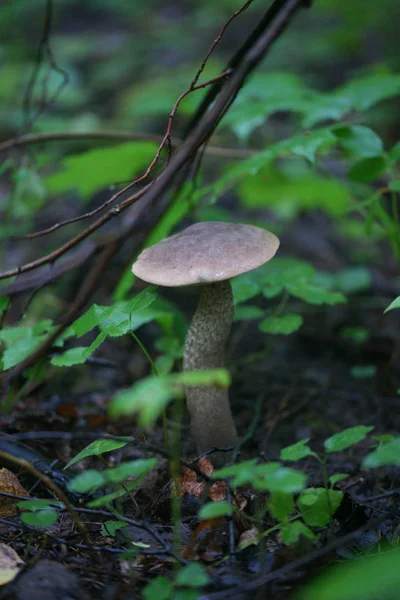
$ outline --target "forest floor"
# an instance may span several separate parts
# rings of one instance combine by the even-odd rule
[[[385,540],[392,545],[398,540],[400,479],[399,469],[361,470],[360,463],[374,439],[370,436],[354,448],[330,456],[327,474],[344,473],[348,477],[336,485],[345,495],[330,528],[320,528],[318,541],[314,544],[304,538],[289,548],[281,543],[278,530],[259,542],[238,551],[238,542],[246,532],[251,532],[255,506],[264,500],[243,487],[238,512],[233,520],[222,518],[200,524],[195,516],[204,498],[204,482],[192,471],[184,470],[181,481],[172,486],[161,425],[148,432],[137,431],[134,420],[116,424],[107,418],[107,405],[114,392],[146,374],[149,365],[140,350],[131,341],[105,342],[99,361],[51,374],[49,380],[27,391],[3,422],[0,449],[32,462],[64,492],[84,526],[81,531],[67,510],[55,525],[43,529],[22,524],[16,511],[2,512],[0,520],[0,540],[17,551],[26,564],[20,575],[0,591],[0,599],[100,598],[105,600],[138,598],[144,585],[153,577],[163,575],[170,578],[176,558],[204,562],[213,582],[202,590],[202,599],[289,598],[315,575],[336,562],[373,550]],[[385,319],[382,311],[393,297],[398,284],[392,261],[384,259],[372,267],[372,284],[365,290],[350,296],[347,304],[330,307],[304,307],[304,325],[295,335],[275,337],[266,350],[265,337],[254,324],[235,324],[227,354],[233,379],[230,394],[239,433],[248,438],[241,448],[240,459],[278,460],[281,448],[308,437],[314,451],[321,452],[326,437],[355,425],[374,426],[373,435],[390,434],[400,430],[399,390],[399,321],[395,310]],[[85,499],[68,493],[67,478],[88,468],[103,468],[99,460],[90,457],[63,472],[62,467],[92,440],[105,435],[135,435],[135,441],[105,457],[109,468],[125,460],[157,456],[160,466],[145,478],[139,489],[117,504],[130,523],[112,535],[108,535],[106,522],[116,520],[109,510],[83,509]],[[288,254],[310,259],[310,247],[318,269],[333,270],[345,262],[350,242],[336,240],[325,217],[317,214],[312,225],[307,218],[299,218],[282,246]],[[20,483],[33,498],[56,498],[56,492],[24,469],[13,467]],[[294,465],[307,475],[309,486],[324,486],[318,462],[308,457]],[[175,489],[181,501],[181,534],[179,542],[174,542],[171,497]],[[185,419],[181,454],[189,463],[196,455]],[[340,333],[346,327],[363,328],[367,333],[362,341],[344,338]],[[261,525],[265,531],[277,524],[266,510]],[[313,236],[301,252],[299,245],[306,235]],[[191,294],[175,301],[193,303]],[[341,536],[349,536],[347,544],[336,543]],[[172,414],[168,415],[168,427],[173,428]],[[151,347],[151,327],[147,344]]]

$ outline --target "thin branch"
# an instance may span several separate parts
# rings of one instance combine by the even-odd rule
[[[28,134],[12,138],[0,143],[0,153],[13,148],[50,142],[73,142],[91,140],[110,140],[133,141],[152,141],[159,144],[164,136],[160,135],[147,133],[137,133],[114,130],[101,130],[99,131],[89,131],[85,132],[79,131],[66,132],[62,131],[56,132],[47,132]],[[232,159],[245,159],[254,155],[255,150],[251,150],[238,148],[233,148],[216,145],[208,145],[205,152],[210,156]],[[171,140],[173,146],[180,146],[183,142],[181,138],[173,137]]]
[[[83,522],[74,510],[67,497],[61,489],[48,477],[43,473],[38,470],[29,462],[24,459],[17,458],[11,454],[0,450],[0,458],[18,466],[25,471],[27,471],[36,478],[40,480],[65,506],[77,528],[83,535],[86,543],[90,548],[92,544],[87,530]]]
[[[303,4],[303,0],[287,0],[282,6],[264,33],[248,51],[239,65],[221,91],[217,99],[209,111],[203,115],[192,133],[172,157],[169,163],[156,179],[146,186],[146,200],[151,204],[159,199],[165,192],[180,169],[189,162],[203,144],[209,139],[225,112],[226,108],[236,96],[246,79],[264,57],[268,50],[285,28],[293,15]],[[36,268],[44,264],[52,262],[64,254],[144,195],[143,189],[136,194],[129,197],[97,220],[85,230],[70,240],[55,251],[41,258],[16,268],[0,273],[0,279],[5,279]],[[282,0],[278,2],[282,5]]]

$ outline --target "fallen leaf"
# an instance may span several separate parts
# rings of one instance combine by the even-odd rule
[[[178,481],[179,495],[181,496],[188,494],[197,497],[197,498],[201,496],[206,486],[206,482],[203,480],[198,480],[198,477],[195,471],[187,467],[182,467],[181,470],[182,474]],[[220,501],[226,499],[227,489],[227,484],[223,481],[217,481],[210,487],[208,495],[211,500],[216,501]],[[206,477],[210,477],[214,470],[212,463],[205,457],[201,457],[198,462],[198,466],[200,470]]]
[[[260,538],[259,532],[257,528],[252,528],[243,532],[240,536],[237,546],[239,550],[243,549],[251,545],[258,545]]]
[[[17,553],[9,546],[3,543],[0,543],[0,585],[4,585],[8,583],[14,579],[24,564],[24,563]]]
[[[20,483],[16,475],[12,472],[5,468],[0,468],[0,492],[5,493],[12,494],[19,496],[29,497],[29,493],[25,489]],[[4,496],[0,496],[0,516],[10,516],[18,513],[15,504],[21,500],[15,499]]]

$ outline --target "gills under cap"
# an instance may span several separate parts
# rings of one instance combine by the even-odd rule
[[[279,246],[279,240],[273,233],[255,226],[222,222],[202,222],[193,225],[178,233],[144,250],[133,265],[132,270],[135,275],[146,282],[167,287],[203,284],[226,280],[256,268],[269,261],[275,254]]]

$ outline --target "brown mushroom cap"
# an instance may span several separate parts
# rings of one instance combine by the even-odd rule
[[[193,225],[178,233],[144,250],[137,259],[132,268],[133,273],[142,280],[153,284],[170,287],[211,283],[225,280],[254,269],[269,261],[275,254],[279,246],[279,240],[273,233],[255,226],[222,222],[202,222]]]

